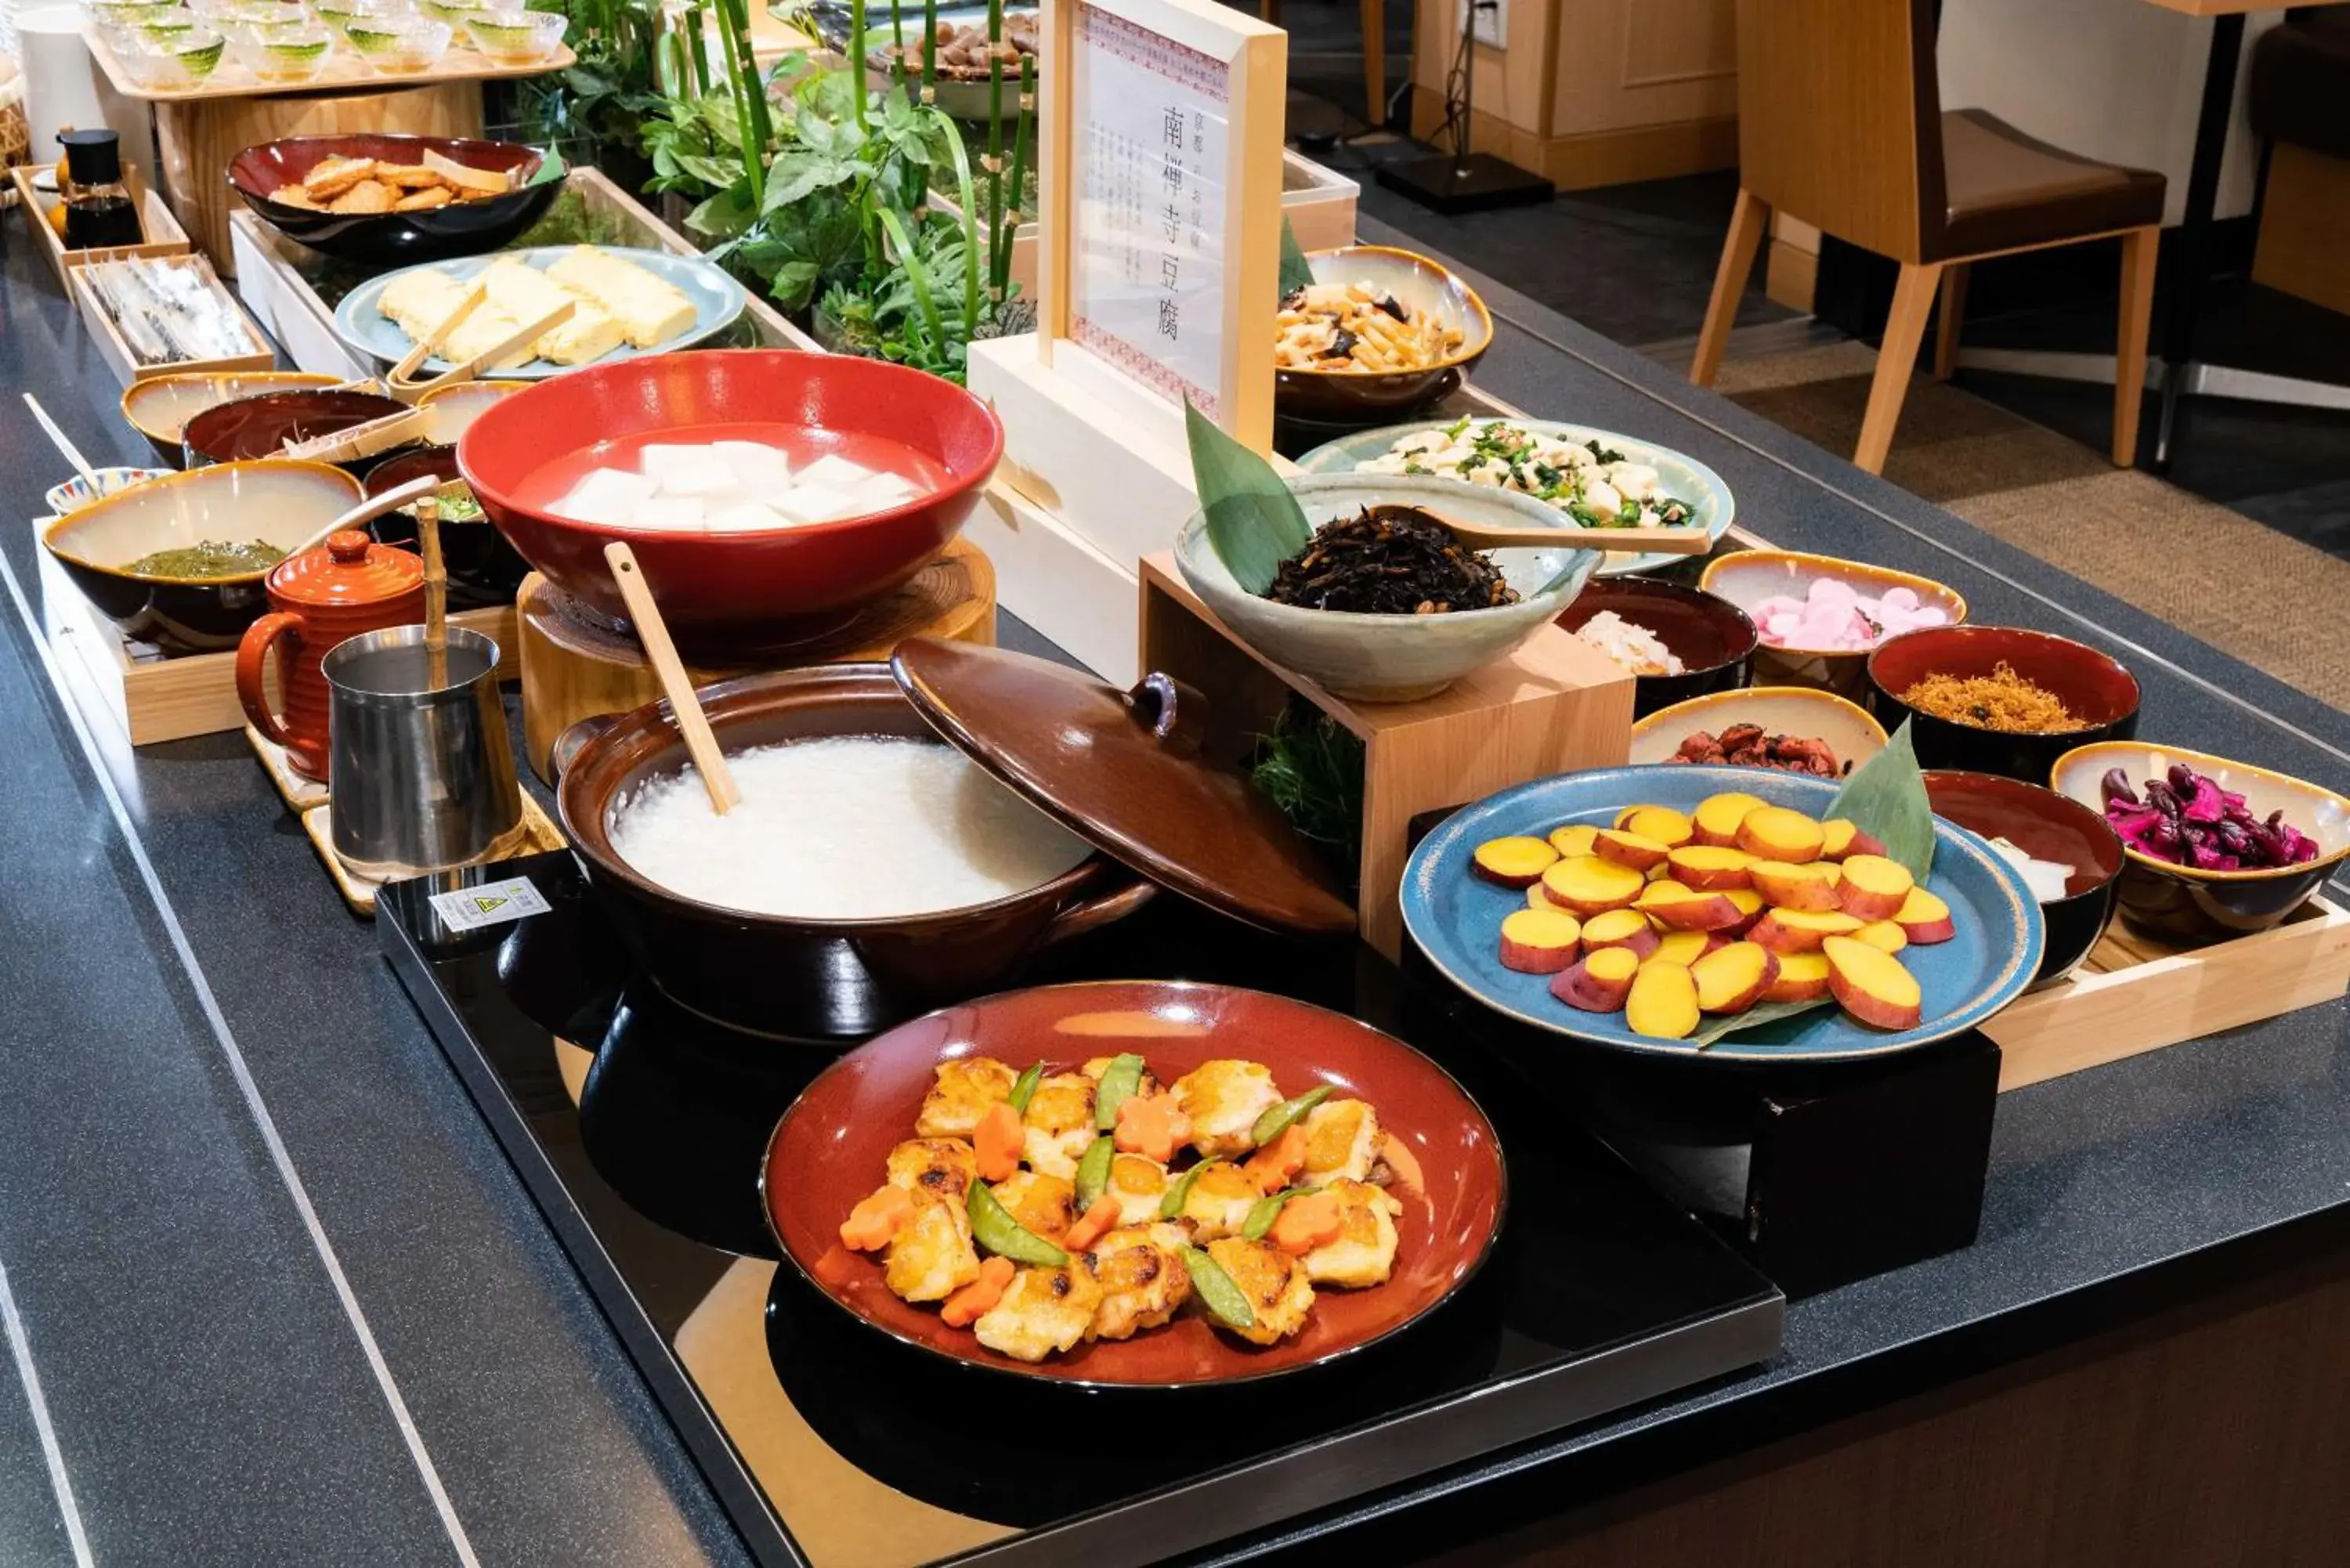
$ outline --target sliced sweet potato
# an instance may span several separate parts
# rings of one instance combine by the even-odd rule
[[[1736,941],[1724,946],[1699,959],[1690,968],[1700,1009],[1708,1013],[1732,1014],[1745,1011],[1762,998],[1778,976],[1778,958],[1768,950],[1750,941]]]
[[[1669,882],[1653,885],[1651,891],[1666,889],[1665,896],[1652,898],[1645,896],[1638,908],[1669,929],[1706,931],[1728,930],[1749,919],[1749,911],[1742,908],[1731,892],[1690,890]]]
[[[1745,815],[1739,826],[1736,846],[1759,858],[1788,863],[1802,863],[1816,858],[1825,840],[1821,824],[1802,813],[1785,807],[1767,806]]]
[[[1626,830],[1609,829],[1600,831],[1596,836],[1593,852],[1599,857],[1643,873],[1668,859],[1671,846]]]
[[[1607,947],[1623,947],[1630,950],[1637,958],[1643,958],[1655,950],[1659,939],[1647,915],[1638,909],[1629,907],[1603,912],[1584,924],[1580,940],[1586,954]]]
[[[1584,919],[1631,904],[1639,895],[1646,882],[1640,873],[1591,855],[1558,861],[1542,874],[1542,880],[1551,902]]]
[[[1559,852],[1544,839],[1525,836],[1506,836],[1478,844],[1471,856],[1476,873],[1490,881],[1511,888],[1522,888],[1539,879],[1545,870],[1560,859]]]
[[[1627,949],[1618,947],[1597,950],[1554,978],[1549,988],[1554,995],[1563,1002],[1582,1011],[1604,1013],[1617,1012],[1623,1007],[1641,961]]]
[[[1650,964],[1638,968],[1625,1001],[1626,1022],[1635,1033],[1656,1038],[1682,1039],[1694,1033],[1700,1020],[1697,986],[1690,969],[1670,964]]]
[[[1746,815],[1769,804],[1759,797],[1742,792],[1729,792],[1709,797],[1700,803],[1692,815],[1693,842],[1700,845],[1732,846],[1736,844],[1739,826]]]
[[[1849,819],[1833,818],[1822,823],[1823,843],[1818,858],[1838,862],[1851,855],[1859,854],[1883,855],[1886,847],[1881,841],[1860,830]]]
[[[1542,883],[1538,880],[1525,888],[1526,907],[1531,909],[1541,910],[1558,910],[1560,907],[1551,902]]]
[[[1951,940],[1955,935],[1955,925],[1949,905],[1942,898],[1922,888],[1913,888],[1892,918],[1900,927],[1912,945],[1933,945]]]
[[[1665,844],[1669,848],[1679,847],[1692,841],[1695,834],[1694,825],[1688,815],[1672,808],[1652,805],[1640,805],[1629,808],[1618,816],[1616,826],[1620,829]]]
[[[1855,853],[1841,863],[1842,875],[1837,888],[1840,909],[1865,921],[1888,919],[1899,911],[1915,882],[1908,867],[1881,856]]]
[[[1746,851],[1729,846],[1691,845],[1671,851],[1668,858],[1673,878],[1695,890],[1712,890],[1752,886],[1748,868],[1757,857]]]
[[[1552,830],[1546,839],[1561,858],[1570,858],[1592,854],[1594,842],[1599,828],[1588,824],[1569,824]]]
[[[1740,919],[1731,925],[1721,929],[1725,936],[1733,940],[1744,937],[1760,919],[1769,907],[1761,893],[1750,888],[1732,888],[1721,895],[1729,898],[1740,912]]]
[[[1752,885],[1773,907],[1794,909],[1828,910],[1840,907],[1836,886],[1841,875],[1836,865],[1820,860],[1796,864],[1764,860],[1752,863],[1747,869]]]
[[[1854,939],[1872,945],[1887,953],[1898,953],[1909,945],[1908,937],[1900,926],[1892,919],[1870,921],[1853,934]]]
[[[1779,967],[1775,978],[1762,998],[1766,1002],[1813,1002],[1830,994],[1829,965],[1825,956],[1819,952],[1775,953]]]
[[[1576,959],[1583,925],[1575,916],[1557,909],[1536,909],[1529,908],[1513,911],[1505,917],[1501,925],[1499,958],[1503,967],[1522,973],[1554,974],[1568,967]]]
[[[1671,867],[1669,861],[1650,867],[1645,874],[1647,879],[1651,883],[1669,878],[1671,873]]]
[[[1896,958],[1861,940],[1837,936],[1826,938],[1821,950],[1829,966],[1830,990],[1840,1006],[1853,1018],[1875,1027],[1897,1031],[1916,1027],[1922,1019],[1922,996],[1918,981]]]
[[[1750,939],[1783,957],[1790,953],[1816,951],[1829,936],[1848,936],[1858,930],[1864,922],[1840,911],[1807,911],[1773,909],[1763,915],[1750,932]]]
[[[1698,930],[1674,930],[1664,933],[1654,949],[1642,962],[1664,961],[1690,966],[1705,954],[1727,944],[1729,939],[1720,933]]]

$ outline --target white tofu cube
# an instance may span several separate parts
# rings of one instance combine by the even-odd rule
[[[705,462],[710,455],[709,448],[702,444],[656,443],[639,448],[637,454],[640,472],[657,482],[666,478],[670,472],[681,468],[689,469]]]
[[[836,454],[827,453],[801,470],[797,477],[800,483],[825,486],[838,491],[847,491],[871,476],[873,471]]]
[[[773,500],[774,508],[791,523],[802,524],[829,521],[859,514],[864,509],[845,491],[825,485],[804,483],[795,484]]]
[[[762,442],[723,441],[713,444],[714,456],[727,464],[736,476],[740,492],[754,498],[771,497],[792,483],[790,462],[782,450]]]
[[[722,460],[705,451],[692,463],[680,463],[669,469],[660,478],[660,493],[665,496],[732,497],[741,493],[742,487],[733,469]]]
[[[639,505],[653,494],[654,482],[639,474],[617,469],[598,468],[585,474],[563,498],[548,508],[555,514],[579,522],[603,526],[620,526],[629,524]]]
[[[701,497],[658,495],[639,503],[632,521],[635,526],[648,530],[668,532],[700,532],[704,526],[705,504]]]
[[[746,499],[734,501],[710,508],[704,514],[705,527],[712,534],[778,529],[793,525],[791,521],[760,502]]]
[[[847,493],[867,512],[880,512],[902,505],[915,497],[917,491],[911,483],[898,474],[882,472],[875,472],[848,489]]]

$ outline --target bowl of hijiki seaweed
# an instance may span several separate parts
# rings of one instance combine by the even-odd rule
[[[361,499],[361,482],[337,467],[312,462],[271,460],[224,463],[161,476],[91,503],[47,525],[43,544],[88,600],[130,638],[175,653],[232,649],[268,606],[262,582],[272,566]]]

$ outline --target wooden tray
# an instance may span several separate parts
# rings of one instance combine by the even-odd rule
[[[142,227],[148,238],[138,244],[68,251],[48,216],[60,202],[56,192],[36,188],[34,178],[55,165],[18,165],[8,169],[8,177],[17,198],[18,208],[62,287],[71,293],[69,269],[98,260],[131,256],[186,255],[192,244],[161,195],[140,182],[135,168],[124,169],[124,181],[138,201]]]
[[[350,871],[332,850],[330,804],[317,805],[301,814],[302,826],[351,913],[363,919],[374,919],[378,891],[385,883]],[[567,847],[567,839],[526,789],[522,792],[522,820],[506,840],[484,858],[484,864]]]
[[[2002,1050],[2002,1093],[2336,999],[2350,992],[2350,911],[2314,897],[2281,925],[2268,931],[2199,948],[2181,947],[2145,935],[2117,917],[2083,967],[2062,982],[2022,996],[1983,1028]]]
[[[180,373],[225,373],[274,369],[276,356],[249,316],[215,277],[212,292],[234,314],[254,351],[214,358],[145,364],[139,359],[104,307],[84,265],[68,268],[69,286],[81,316],[103,358],[120,383],[126,388],[139,381]]]
[[[529,66],[505,66],[491,61],[470,47],[452,47],[431,72],[384,75],[357,55],[345,40],[337,39],[321,77],[311,82],[297,84],[263,82],[233,58],[224,58],[213,75],[203,83],[182,87],[148,88],[134,83],[105,38],[93,28],[85,33],[90,53],[119,93],[127,98],[159,103],[191,103],[257,97],[319,96],[352,92],[385,92],[451,82],[530,78],[566,69],[577,62],[568,45],[559,45],[550,59]]]
[[[234,651],[171,656],[129,639],[86,599],[45,549],[37,556],[46,630],[53,646],[65,652],[95,702],[135,746],[244,728],[247,721],[234,688]],[[518,677],[512,607],[491,607],[450,616],[451,624],[470,628],[494,639],[500,647],[502,678]]]

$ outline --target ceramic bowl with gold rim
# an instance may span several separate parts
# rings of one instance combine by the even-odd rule
[[[1471,286],[1440,263],[1409,251],[1378,245],[1359,244],[1308,254],[1307,259],[1317,285],[1367,285],[1376,296],[1393,300],[1409,313],[1428,312],[1461,335],[1459,345],[1428,363],[1392,371],[1275,368],[1275,412],[1281,417],[1326,425],[1358,426],[1388,423],[1457,389],[1492,343],[1493,332],[1490,312]]]
[[[1758,548],[1719,556],[1708,564],[1699,586],[1731,601],[1755,619],[1762,639],[1754,657],[1754,678],[1759,683],[1815,686],[1857,699],[1866,696],[1867,657],[1885,638],[1860,649],[1806,648],[1776,643],[1761,608],[1767,600],[1783,597],[1804,600],[1814,582],[1825,578],[1846,584],[1863,597],[1877,599],[1896,589],[1908,589],[1922,606],[1941,611],[1948,626],[1966,620],[1967,602],[1955,590],[1927,578],[1876,565],[1799,551]]]
[[[296,371],[257,371],[232,373],[190,372],[157,377],[134,383],[120,395],[120,405],[124,419],[146,439],[162,462],[174,469],[183,466],[182,433],[188,421],[204,410],[229,401],[269,392],[335,386],[343,379],[330,374]]]
[[[248,626],[268,608],[264,584],[268,566],[216,577],[174,577],[136,574],[129,566],[155,553],[208,543],[242,544],[258,541],[287,553],[359,502],[361,482],[338,468],[317,462],[274,460],[218,464],[189,472],[167,474],[95,503],[47,524],[42,543],[86,597],[129,637],[182,653],[234,649]]]
[[[534,385],[531,381],[509,379],[476,379],[434,388],[416,397],[415,405],[431,410],[431,419],[424,438],[431,444],[453,447],[476,419],[499,401]]]
[[[1635,764],[1674,763],[1684,742],[1700,732],[1716,736],[1735,725],[1760,725],[1767,734],[1823,742],[1836,760],[1838,778],[1883,750],[1888,741],[1885,731],[1864,709],[1830,692],[1808,687],[1757,687],[1711,693],[1667,707],[1636,722],[1631,732],[1628,760]]]
[[[2318,843],[2315,858],[2291,866],[2247,870],[2206,870],[2162,860],[2126,843],[2117,897],[2120,911],[2133,927],[2194,943],[2220,940],[2274,928],[2299,908],[2350,855],[2350,797],[2305,781],[2210,753],[2159,743],[2117,740],[2082,746],[2059,757],[2051,773],[2054,790],[2103,814],[2103,779],[2116,768],[2142,799],[2147,780],[2163,777],[2173,763],[2183,763],[2226,792],[2242,794],[2252,815],[2263,819],[2282,810],[2284,822]]]

